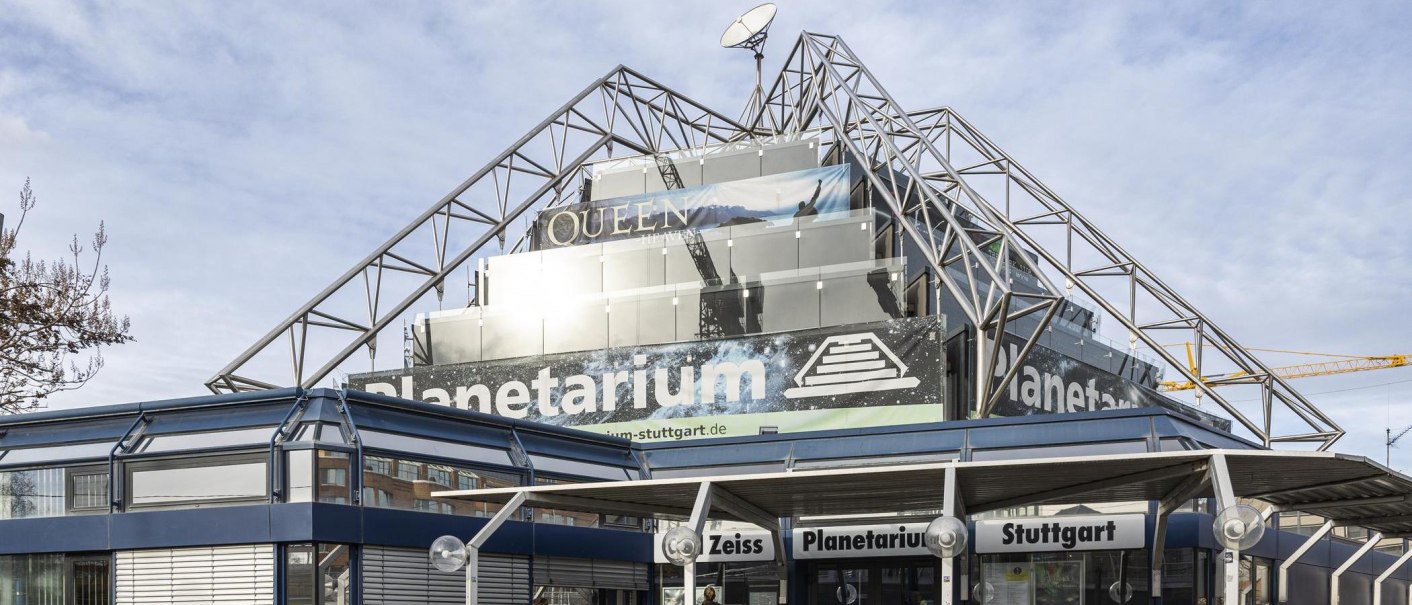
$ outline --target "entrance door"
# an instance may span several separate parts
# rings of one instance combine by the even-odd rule
[[[811,566],[809,598],[810,605],[935,605],[938,601],[937,563],[935,559],[876,559],[817,563]]]
[[[67,557],[66,583],[67,605],[110,605],[110,591],[111,564],[109,556],[97,556],[87,557]]]

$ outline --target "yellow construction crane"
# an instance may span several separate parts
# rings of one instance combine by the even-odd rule
[[[1366,356],[1344,355],[1275,349],[1248,348],[1252,351],[1259,351],[1329,357],[1337,359],[1329,361],[1290,365],[1271,368],[1272,373],[1284,379],[1290,379],[1367,371],[1400,367],[1412,365],[1412,361],[1407,354],[1380,356]],[[1203,376],[1202,381],[1211,387],[1242,383],[1239,379],[1251,375],[1247,372],[1241,371],[1231,373]],[[1159,385],[1159,391],[1179,391],[1196,389],[1196,385],[1190,381],[1161,381]],[[1197,371],[1192,343],[1188,342],[1164,346],[1169,347],[1185,345],[1190,369],[1194,375]]]

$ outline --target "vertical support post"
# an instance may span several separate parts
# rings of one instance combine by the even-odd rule
[[[1374,533],[1361,547],[1332,573],[1330,587],[1330,605],[1338,605],[1340,601],[1339,594],[1340,577],[1360,559],[1375,547],[1377,543],[1382,540],[1382,533]]]
[[[1165,543],[1168,521],[1170,512],[1160,507],[1154,521],[1154,536],[1151,555],[1150,596],[1151,605],[1162,605],[1162,583],[1163,577],[1162,570],[1165,554]]]
[[[691,516],[688,522],[688,527],[698,534],[704,536],[705,527],[712,504],[713,496],[713,490],[711,482],[701,482]],[[683,605],[696,605],[696,562],[692,561],[683,567],[684,586]]]
[[[1373,596],[1372,605],[1382,605],[1381,592],[1381,584],[1410,560],[1412,560],[1412,550],[1407,550],[1404,554],[1391,565],[1380,575],[1375,580],[1373,584]]]
[[[956,469],[955,465],[950,465],[945,468],[942,515],[947,516],[956,516],[957,512]],[[941,558],[941,598],[940,605],[954,605],[954,572],[955,562],[954,558]],[[978,334],[978,340],[983,340],[983,334]]]
[[[1233,605],[1240,603],[1239,577],[1240,559],[1240,551],[1236,549],[1229,549],[1222,552],[1220,568],[1222,570],[1219,595],[1223,597],[1224,603]],[[1216,454],[1211,457],[1209,468],[1211,475],[1211,482],[1219,508],[1218,513],[1237,504],[1224,455]]]
[[[788,601],[788,568],[784,549],[783,534],[783,524],[774,528],[772,538],[774,541],[776,553],[775,560],[777,578],[779,583],[777,601],[778,605],[785,605]]]
[[[517,513],[526,500],[526,492],[520,491],[509,500],[466,545],[468,557],[466,567],[466,588],[465,605],[478,605],[479,575],[479,567],[478,563],[479,551],[493,534],[502,526],[504,522]]]
[[[1277,601],[1282,603],[1288,600],[1288,573],[1290,568],[1334,527],[1333,521],[1327,521],[1319,528],[1287,559],[1280,564],[1278,575],[1278,590]]]

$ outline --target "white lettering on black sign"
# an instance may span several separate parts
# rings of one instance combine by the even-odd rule
[[[1098,517],[1061,517],[980,521],[976,523],[976,552],[983,553],[1066,551],[1130,549],[1146,547],[1144,515],[1115,515]]]

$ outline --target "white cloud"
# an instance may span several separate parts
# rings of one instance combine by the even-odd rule
[[[88,389],[55,401],[55,406],[197,394],[203,381],[301,303],[592,80],[622,62],[730,115],[738,115],[752,80],[748,53],[718,49],[715,41],[736,8],[713,3],[527,3],[291,6],[283,4],[100,5],[21,1],[0,18],[0,192],[32,176],[42,204],[25,236],[39,251],[59,250],[71,234],[108,221],[115,305],[133,315],[138,342],[108,351],[109,367]],[[1412,152],[1411,90],[1403,74],[1409,8],[1392,3],[1330,13],[1323,6],[1127,3],[1087,7],[888,2],[863,7],[844,1],[783,2],[765,64],[775,70],[800,29],[841,34],[902,105],[954,107],[1246,344],[1372,354],[1406,350],[1412,325],[1402,308],[1412,297],[1409,185],[1400,168]],[[1384,420],[1367,421],[1363,392],[1316,400],[1357,433],[1381,432]],[[1330,379],[1340,385],[1369,385],[1406,376],[1392,371]],[[1365,434],[1347,446],[1362,451],[1382,441]],[[1412,385],[1387,386],[1394,397],[1412,397]],[[1319,393],[1326,382],[1306,381],[1299,388]]]

